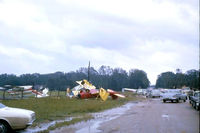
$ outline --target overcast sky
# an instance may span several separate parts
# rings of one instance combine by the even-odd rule
[[[178,67],[184,72],[191,69],[199,69],[199,0],[98,0],[30,0],[0,0],[0,74],[5,73],[13,74],[36,73],[50,73],[58,71],[68,72],[76,70],[81,67],[87,67],[90,59],[92,67],[97,69],[102,65],[114,67],[120,67],[128,71],[131,69],[140,69],[145,71],[152,84],[155,84],[158,75],[163,72],[170,71],[174,72]]]

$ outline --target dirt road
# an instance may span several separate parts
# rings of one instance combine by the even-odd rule
[[[124,133],[122,132],[131,133],[199,133],[199,112],[195,110],[187,103],[163,103],[159,100],[148,100],[141,104],[133,107],[129,110],[122,116],[117,119],[107,122],[102,124],[99,129],[103,132],[108,133],[114,132],[117,133]]]
[[[123,113],[118,117],[110,120],[109,119],[105,121],[101,122],[93,120],[93,121],[85,123],[80,123],[77,125],[69,126],[71,127],[62,128],[52,132],[82,132],[82,133],[86,132],[95,133],[93,132],[112,133],[199,133],[199,112],[195,110],[190,106],[188,102],[182,103],[184,102],[178,103],[164,103],[162,102],[158,99],[149,99],[131,106]],[[89,129],[85,128],[89,125]],[[94,127],[90,125],[96,125]],[[91,129],[95,127],[97,129]],[[99,123],[97,124],[94,123]],[[84,130],[81,129],[86,129]]]

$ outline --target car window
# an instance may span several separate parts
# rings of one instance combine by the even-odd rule
[[[196,97],[200,97],[200,93],[195,93],[194,96]]]
[[[1,103],[0,104],[0,108],[2,108],[7,107]]]

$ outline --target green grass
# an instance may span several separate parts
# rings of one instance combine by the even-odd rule
[[[13,100],[1,100],[0,102],[6,105],[6,106],[20,108],[31,110],[33,110],[36,114],[36,120],[33,125],[34,126],[35,126],[43,122],[47,122],[55,120],[61,119],[72,116],[83,116],[87,114],[88,113],[96,112],[115,107],[122,105],[131,100],[138,100],[138,98],[134,95],[130,93],[125,94],[127,97],[123,99],[121,98],[114,100],[113,100],[109,98],[107,101],[103,102],[100,98],[96,99],[97,98],[86,99],[82,99],[72,98],[72,99],[65,97],[56,97],[36,98],[25,99]],[[83,120],[81,118],[77,119],[76,119],[71,122],[65,122],[64,125],[72,123],[76,120],[76,121]],[[61,125],[57,126],[55,127],[61,127],[59,126]]]
[[[66,91],[58,91],[60,92],[56,91],[52,91],[50,92],[49,90],[48,94],[52,96],[58,96],[59,94],[59,97],[65,97],[66,95]]]
[[[42,131],[37,132],[39,133],[49,133],[50,130],[54,130],[61,127],[66,126],[77,123],[77,122],[86,121],[93,118],[91,115],[85,115],[82,117],[75,118],[70,121],[67,121],[54,124],[56,125],[51,126],[47,129]]]

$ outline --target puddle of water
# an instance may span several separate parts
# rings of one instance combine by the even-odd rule
[[[169,118],[169,115],[165,114],[167,115],[162,115],[163,118]]]
[[[80,122],[76,124],[66,127],[63,128],[67,129],[67,128],[71,129],[69,128],[77,129],[76,132],[77,133],[86,133],[84,132],[91,133],[97,133],[102,132],[102,131],[98,129],[102,123],[115,119],[126,113],[126,111],[127,111],[133,106],[137,104],[135,103],[128,103],[124,105],[123,106],[107,110],[102,112],[96,113],[92,113],[92,114],[94,117],[95,118],[86,122]]]
[[[168,114],[164,114],[163,116],[162,114],[162,118],[164,118],[168,120],[169,120],[169,115]]]
[[[84,132],[91,133],[98,133],[102,131],[98,129],[102,123],[115,119],[121,116],[122,115],[133,106],[137,104],[139,102],[130,102],[132,103],[128,103],[120,107],[115,108],[107,110],[102,112],[96,113],[92,113],[94,119],[90,120],[86,122],[85,121],[81,122],[78,123],[67,127],[68,128],[72,128],[79,129],[75,132],[78,133],[86,133]],[[22,131],[16,132],[19,133],[34,133],[48,129],[51,126],[56,125],[54,124],[67,121],[71,121],[74,117],[70,117],[63,120],[58,120],[47,123],[39,124],[41,125],[34,128],[28,128]],[[140,105],[139,103],[138,105]]]
[[[24,130],[17,132],[18,133],[34,133],[48,129],[49,127],[55,125],[57,123],[68,121],[70,121],[74,118],[73,117],[69,117],[63,120],[58,120],[47,123],[39,124],[41,125],[34,128],[28,128]]]

